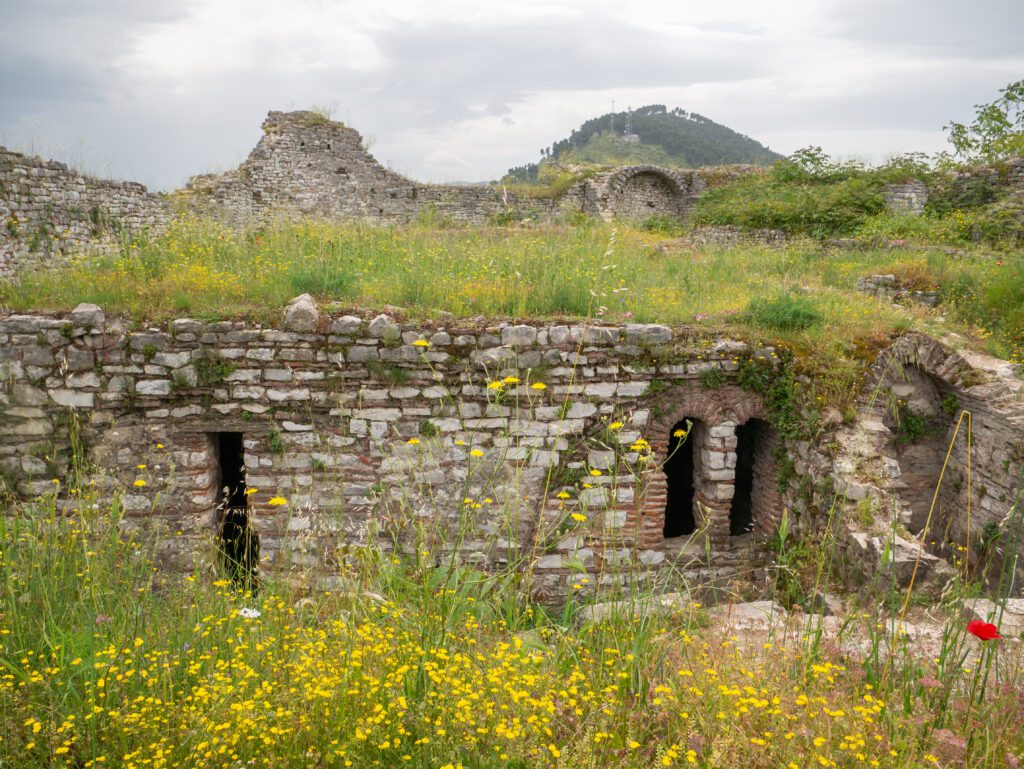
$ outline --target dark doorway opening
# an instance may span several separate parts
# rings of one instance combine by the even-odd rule
[[[249,516],[249,497],[246,484],[243,434],[236,432],[220,432],[209,435],[211,454],[215,457],[218,488],[218,507],[220,511],[220,550],[224,566],[229,578],[239,587],[249,590],[255,590],[257,585],[259,558],[259,537],[252,527]]]
[[[751,420],[736,428],[737,445],[736,450],[735,487],[729,515],[730,535],[735,536],[747,533],[753,530],[753,497],[755,460],[760,424],[759,420]]]
[[[690,535],[695,531],[694,500],[695,495],[693,430],[694,420],[685,418],[674,425],[669,436],[666,459],[662,466],[666,476],[666,502],[663,534],[666,539]]]
[[[216,451],[219,479],[219,503],[226,509],[247,507],[243,438],[242,433],[232,432],[213,433],[216,444]]]

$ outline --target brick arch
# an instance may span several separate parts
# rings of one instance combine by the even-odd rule
[[[963,385],[963,379],[974,374],[974,367],[958,352],[953,350],[937,340],[918,333],[911,333],[900,337],[889,347],[881,352],[872,368],[876,378],[883,382],[907,365],[918,367],[925,373],[947,383],[952,386]]]
[[[684,417],[692,418],[701,425],[691,436],[695,458],[695,513],[698,529],[705,528],[713,546],[719,550],[729,547],[729,515],[734,492],[734,473],[736,458],[736,427],[743,422],[766,416],[763,398],[733,385],[727,385],[713,391],[696,385],[677,389],[660,395],[646,404],[657,416],[650,420],[644,432],[654,451],[654,456],[638,506],[640,541],[645,547],[666,547],[663,533],[667,495],[667,481],[661,465],[667,452],[670,430]]]

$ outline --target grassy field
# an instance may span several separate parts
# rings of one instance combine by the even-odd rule
[[[936,613],[947,618],[939,650],[924,647],[899,632],[898,614],[918,598],[870,585],[853,597],[848,626],[868,641],[861,656],[822,640],[812,619],[805,635],[737,637],[713,623],[700,603],[637,618],[625,610],[600,623],[586,622],[573,606],[553,612],[523,598],[523,570],[481,572],[461,567],[418,545],[401,558],[381,547],[352,548],[332,592],[301,592],[268,576],[257,596],[235,591],[214,567],[213,544],[194,573],[178,580],[156,570],[160,542],[126,534],[117,500],[75,487],[79,515],[58,515],[59,482],[52,496],[31,502],[6,500],[0,535],[0,767],[414,767],[418,769],[716,767],[1016,767],[1024,756],[1021,646],[979,640],[965,632],[956,601],[977,588],[966,573],[944,594]],[[685,323],[738,336],[784,342],[821,374],[804,395],[848,402],[861,383],[864,363],[894,334],[910,328],[959,330],[997,352],[1020,357],[1021,256],[871,249],[829,250],[811,239],[780,248],[696,249],[642,230],[592,225],[578,227],[441,229],[292,224],[237,234],[209,222],[185,220],[159,239],[129,243],[119,255],[86,257],[62,274],[31,273],[0,289],[3,304],[19,310],[63,310],[87,300],[142,321],[186,315],[277,321],[284,303],[300,292],[370,312],[397,305],[409,317],[584,318]],[[788,544],[780,534],[776,592],[827,590],[832,554],[820,540]],[[929,309],[897,307],[855,291],[858,276],[895,273],[905,285],[941,290],[945,320]]]
[[[898,308],[854,290],[857,278],[877,273],[895,273],[909,287],[941,289],[947,318],[959,331],[990,337],[991,350],[1008,358],[1019,354],[1024,321],[1024,258],[1018,253],[992,257],[972,253],[952,256],[939,246],[911,252],[882,248],[830,249],[813,240],[797,241],[782,249],[751,246],[696,249],[645,230],[596,224],[513,229],[500,227],[472,228],[382,227],[317,223],[289,224],[238,233],[208,221],[185,220],[160,237],[126,243],[119,254],[82,257],[72,268],[52,273],[34,271],[0,287],[0,303],[12,310],[68,310],[83,301],[96,303],[111,313],[125,312],[140,321],[183,316],[206,318],[241,317],[276,322],[285,303],[299,293],[310,292],[322,303],[337,302],[348,307],[402,307],[410,316],[428,317],[444,310],[458,317],[509,318],[594,317],[615,322],[654,322],[697,325],[760,337],[780,337],[803,347],[831,347],[837,343],[875,347],[895,331],[928,326],[931,320],[923,310]],[[808,323],[787,320],[784,305],[795,297],[811,312]],[[753,307],[782,303],[782,313],[751,312]]]
[[[927,650],[904,635],[868,588],[848,621],[871,641],[861,659],[817,639],[815,620],[804,623],[805,635],[772,632],[737,637],[714,625],[697,601],[673,612],[633,616],[624,609],[600,623],[585,622],[571,610],[553,614],[520,598],[512,575],[438,566],[437,554],[421,551],[402,559],[370,547],[354,555],[333,593],[300,593],[267,579],[258,597],[240,592],[206,569],[170,582],[155,569],[151,554],[159,543],[124,537],[117,503],[84,494],[81,515],[62,519],[47,500],[13,508],[0,525],[0,767],[412,767],[423,768],[554,767],[602,769],[653,767],[993,767],[1015,766],[1024,753],[1024,720],[1020,719],[1021,647],[970,637],[954,611],[944,633],[941,651]]]
[[[790,347],[811,385],[801,391],[809,407],[847,409],[859,391],[867,364],[898,334],[913,329],[942,333],[955,330],[970,344],[1013,361],[1024,361],[1024,254],[951,253],[939,245],[913,250],[870,247],[831,248],[814,239],[795,240],[785,247],[699,247],[641,228],[590,223],[574,226],[443,228],[421,226],[387,227],[354,224],[292,223],[239,232],[206,220],[183,220],[159,237],[126,242],[117,254],[87,255],[60,272],[32,271],[0,286],[0,305],[15,311],[68,311],[80,302],[94,302],[111,314],[125,313],[137,322],[187,316],[206,319],[243,318],[276,324],[287,301],[303,292],[314,294],[322,308],[370,313],[386,310],[413,319],[438,318],[443,311],[462,319],[512,320],[561,319],[689,324],[710,333]],[[940,312],[916,305],[899,306],[855,290],[858,277],[893,273],[905,287],[941,291]]]

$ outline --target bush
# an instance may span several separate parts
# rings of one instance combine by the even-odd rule
[[[667,236],[674,237],[684,234],[685,226],[675,217],[664,215],[655,215],[644,219],[640,227],[642,230]]]
[[[774,299],[754,299],[747,307],[746,314],[748,321],[764,328],[782,331],[793,331],[806,329],[820,322],[822,317],[809,298],[791,293],[777,295]]]

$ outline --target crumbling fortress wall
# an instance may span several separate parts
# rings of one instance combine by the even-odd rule
[[[225,479],[241,465],[251,520],[262,541],[262,568],[329,579],[350,550],[372,542],[409,548],[418,537],[483,568],[513,565],[530,573],[535,594],[549,601],[617,584],[765,580],[758,537],[773,531],[788,508],[792,527],[812,533],[841,521],[850,562],[863,574],[880,569],[906,584],[915,568],[917,585],[949,576],[942,557],[1005,528],[1024,461],[1024,395],[1008,374],[913,335],[900,340],[879,362],[879,380],[853,422],[827,422],[815,441],[779,436],[765,398],[749,383],[780,370],[778,351],[662,325],[404,325],[383,314],[374,318],[322,315],[307,296],[290,304],[282,328],[182,319],[140,330],[89,305],[66,316],[10,315],[0,319],[4,387],[0,403],[0,465],[7,484],[26,494],[58,494],[73,508],[77,496],[53,480],[64,476],[74,457],[104,494],[121,498],[130,525],[160,536],[166,562],[183,569],[210,550],[223,516]],[[964,410],[971,411],[971,484],[965,431],[960,436],[941,487],[941,506],[926,532],[926,489],[935,489],[942,463],[933,461]],[[888,392],[931,420],[910,444],[883,395]],[[886,524],[894,516],[907,538],[884,545]],[[969,499],[973,513],[969,541],[964,512]]]
[[[113,244],[118,236],[135,234],[146,228],[161,228],[170,218],[170,210],[162,196],[149,193],[142,184],[99,179],[80,174],[62,163],[23,155],[0,147],[0,277],[10,276],[21,268],[60,264],[85,245]]]
[[[698,171],[683,172],[650,166],[628,167],[583,179],[563,193],[549,197],[517,195],[497,185],[441,185],[416,182],[386,169],[367,152],[358,131],[312,112],[270,112],[263,125],[263,137],[239,168],[221,174],[193,177],[184,189],[168,196],[151,194],[140,184],[97,179],[77,173],[63,164],[0,149],[0,276],[13,274],[23,267],[58,266],[83,246],[115,242],[117,236],[161,231],[176,214],[186,212],[219,218],[238,226],[279,219],[310,217],[332,220],[482,224],[491,222],[544,221],[581,212],[610,220],[614,218],[641,220],[654,216],[681,218],[705,185]]]
[[[25,494],[58,493],[73,507],[77,496],[52,480],[64,476],[77,449],[104,498],[119,495],[131,526],[159,534],[167,563],[184,569],[211,547],[223,513],[222,481],[241,462],[265,569],[331,575],[346,548],[377,542],[411,542],[420,527],[433,527],[441,547],[483,567],[512,563],[533,572],[535,594],[552,599],[625,580],[737,578],[749,583],[760,556],[747,531],[774,528],[782,509],[763,398],[738,386],[733,378],[741,360],[755,359],[770,369],[776,365],[775,351],[659,326],[516,325],[427,327],[378,318],[324,317],[306,297],[290,305],[284,329],[182,319],[159,327],[131,330],[125,322],[86,305],[65,317],[13,315],[0,320],[4,375],[0,464],[8,482]],[[689,467],[667,475],[663,466],[672,440],[685,446]],[[759,420],[764,433],[747,446],[740,427]],[[737,495],[743,524],[735,526]]]
[[[238,226],[280,219],[308,217],[332,220],[363,220],[390,223],[507,223],[523,221],[548,221],[569,215],[584,214],[610,220],[683,219],[710,181],[732,178],[757,170],[751,166],[710,169],[682,170],[646,165],[625,167],[590,175],[559,194],[517,195],[499,185],[441,185],[416,182],[384,168],[367,151],[358,131],[313,112],[271,112],[263,124],[263,137],[239,168],[220,174],[193,177],[185,188],[167,196],[150,193],[140,184],[90,178],[56,162],[26,156],[0,148],[0,276],[10,276],[20,269],[62,265],[82,246],[113,244],[118,237],[161,231],[177,214],[190,213],[216,217]],[[937,190],[929,190],[919,179],[888,185],[883,193],[892,211],[920,216],[933,192],[956,201],[978,195],[978,188],[1012,190],[1004,204],[1007,216],[1024,216],[1024,160],[1017,159],[997,167],[972,169],[939,182]],[[733,240],[736,235],[713,228],[697,238]],[[756,239],[778,240],[778,232],[754,233]]]
[[[335,219],[366,219],[402,222],[428,217],[480,224],[507,210],[526,208],[524,202],[493,187],[419,184],[385,168],[366,151],[358,131],[312,112],[271,112],[263,124],[263,137],[239,168],[222,174],[192,178],[184,191],[198,205],[242,224],[277,215],[311,216]],[[538,216],[549,216],[559,208],[555,200],[539,199],[529,201],[529,209]]]
[[[263,219],[273,215],[312,216],[333,219],[366,219],[398,222],[447,220],[478,225],[496,220],[549,219],[560,214],[580,211],[605,218],[641,219],[656,215],[681,218],[704,185],[695,172],[681,172],[650,166],[628,167],[580,181],[561,196],[551,197],[522,197],[494,185],[440,185],[415,182],[383,167],[366,150],[358,131],[310,112],[271,112],[263,124],[264,136],[239,168],[223,174],[193,178],[185,189],[197,204],[242,222]]]

